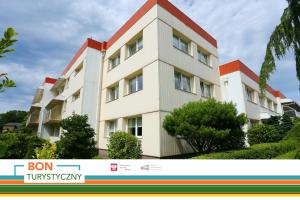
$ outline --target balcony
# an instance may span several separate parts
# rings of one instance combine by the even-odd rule
[[[41,108],[35,107],[37,108],[31,108],[29,114],[29,116],[26,122],[26,126],[29,127],[34,127],[39,125],[39,120],[40,112]]]
[[[44,119],[43,123],[46,124],[56,124],[60,122],[62,118],[62,114],[63,100],[56,99],[52,99],[46,107],[45,113],[44,115]]]

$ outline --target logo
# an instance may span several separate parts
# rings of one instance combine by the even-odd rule
[[[117,171],[118,169],[118,164],[116,163],[111,163],[110,167],[111,171]]]
[[[57,162],[51,162],[47,161],[49,162],[28,162],[27,165],[16,165],[14,166],[15,170],[15,173],[17,168],[21,167],[25,168],[24,178],[24,182],[27,183],[47,183],[51,184],[66,183],[73,184],[80,183],[84,183],[85,181],[85,177],[83,173],[81,171],[81,166],[79,165],[57,164],[55,163]]]
[[[150,170],[150,166],[148,165],[144,165],[139,169],[143,170],[148,171]]]

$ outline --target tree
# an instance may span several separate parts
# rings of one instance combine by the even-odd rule
[[[274,30],[267,45],[265,58],[261,68],[260,75],[260,87],[263,92],[266,87],[266,84],[269,79],[271,73],[273,73],[276,69],[274,54],[277,59],[283,58],[289,50],[293,50],[295,58],[296,64],[296,69],[298,80],[300,81],[300,0],[287,0],[288,6],[284,11],[281,20],[280,24],[276,26],[275,30]]]
[[[111,135],[108,146],[108,157],[112,159],[137,159],[141,158],[142,155],[141,144],[136,137],[131,134],[124,132],[117,132]]]
[[[96,143],[94,139],[95,133],[88,123],[88,118],[85,114],[84,116],[73,114],[72,116],[62,120],[60,125],[63,130],[62,137],[61,135],[60,141],[57,142],[57,153],[59,158],[68,159],[88,159],[92,158],[97,154],[97,150],[95,146]]]
[[[11,110],[13,111],[9,111],[5,113],[0,114],[0,132],[2,132],[3,125],[7,123],[13,122],[14,123],[21,123],[25,121],[28,113],[25,111],[15,110]]]
[[[195,150],[201,153],[207,153],[214,151],[238,148],[244,147],[245,135],[241,128],[246,122],[246,118],[244,114],[238,115],[235,106],[231,103],[221,103],[211,98],[210,100],[204,101],[193,102],[186,104],[180,108],[176,109],[164,119],[163,126],[169,135],[185,139]]]
[[[282,116],[280,126],[280,131],[283,136],[285,136],[289,130],[291,130],[293,126],[293,123],[290,117],[285,113]]]
[[[16,33],[14,29],[10,27],[4,32],[4,36],[3,37],[0,41],[0,58],[4,57],[4,54],[15,51],[15,49],[9,48],[17,41],[15,38],[18,34]],[[9,79],[6,72],[0,72],[0,93],[4,91],[4,88],[11,87],[15,87],[15,82]]]

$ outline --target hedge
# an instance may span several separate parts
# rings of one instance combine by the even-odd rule
[[[218,153],[206,154],[192,158],[195,159],[270,159],[283,154],[297,149],[299,144],[297,141],[291,140],[286,140],[278,143],[267,143],[254,145],[250,148],[248,149],[229,151]]]

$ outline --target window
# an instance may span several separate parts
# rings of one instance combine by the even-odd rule
[[[113,69],[114,68],[118,65],[120,64],[120,53],[120,52],[116,54],[118,55],[116,55],[111,58],[110,59],[109,70]]]
[[[119,87],[117,84],[116,86],[109,88],[108,89],[108,96],[107,101],[109,102],[115,100],[119,98]]]
[[[108,121],[107,124],[107,130],[108,136],[110,136],[114,133],[117,132],[117,120],[110,120],[112,121]]]
[[[77,100],[80,96],[80,90],[79,90],[72,95],[72,100],[73,102]]]
[[[128,92],[129,94],[139,91],[143,89],[143,76],[142,74],[137,76],[136,76],[128,81],[129,86],[129,90]]]
[[[247,99],[249,101],[254,102],[254,90],[250,89],[251,88],[246,87]]]
[[[261,95],[259,95],[259,101],[261,106],[265,107],[265,98]]]
[[[198,50],[198,60],[203,63],[207,65],[209,65],[209,56],[206,54]]]
[[[201,92],[201,96],[207,98],[211,98],[212,96],[212,84],[208,84],[201,81],[200,84]]]
[[[273,104],[274,108],[274,111],[277,112],[277,104],[275,103]]]
[[[183,52],[188,54],[188,42],[187,42],[183,39],[175,35],[173,35],[173,46],[178,49],[182,51],[183,51]]]
[[[272,110],[272,101],[268,99],[267,101],[268,107],[268,109]]]
[[[175,77],[175,88],[179,90],[188,91],[186,92],[191,92],[191,84],[190,77],[186,76],[179,72],[176,72],[176,70],[174,75]]]
[[[139,38],[132,43],[128,45],[128,48],[129,56],[131,56],[137,52],[138,51],[142,49],[143,47],[143,37],[141,37]]]
[[[137,137],[142,137],[142,117],[136,117],[138,118],[134,118],[128,119],[128,132]]]
[[[81,71],[83,67],[83,63],[81,63],[75,70],[74,77]]]

